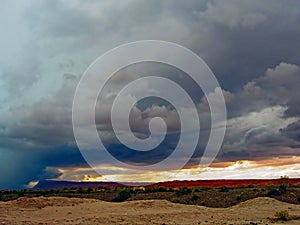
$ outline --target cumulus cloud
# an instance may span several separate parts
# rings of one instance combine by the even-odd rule
[[[219,1],[215,1],[215,4],[211,2],[208,3],[207,6],[208,7],[206,11],[201,14],[209,21],[229,27],[230,29],[239,28],[253,28],[264,22],[267,18],[266,13],[271,10],[263,4],[259,4],[246,2],[234,1],[225,2]]]
[[[287,108],[280,106],[275,106],[273,107],[266,108],[258,112],[252,112],[248,114],[228,120],[227,127],[227,138],[226,136],[227,151],[240,151],[241,149],[248,150],[250,154],[255,151],[255,146],[260,145],[265,148],[265,156],[279,153],[273,152],[268,152],[270,151],[269,147],[280,147],[280,145],[286,146],[288,143],[284,141],[281,137],[281,130],[286,128],[290,125],[299,120],[298,118],[294,117],[284,117],[284,114]],[[281,152],[278,154],[284,154],[284,152]]]

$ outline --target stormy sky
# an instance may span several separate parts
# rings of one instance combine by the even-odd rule
[[[52,0],[45,1],[27,0],[16,3],[4,0],[1,4],[0,15],[0,169],[0,189],[9,188],[25,188],[43,179],[87,180],[92,177],[97,178],[102,177],[93,171],[83,158],[75,142],[72,127],[72,104],[75,90],[80,78],[89,65],[102,54],[118,45],[141,40],[162,40],[176,43],[190,49],[201,57],[211,69],[220,83],[226,103],[227,111],[227,128],[223,145],[213,165],[209,168],[197,168],[197,163],[207,139],[204,131],[197,150],[187,166],[187,170],[182,172],[182,178],[190,179],[193,175],[196,179],[233,178],[251,177],[260,178],[271,178],[286,175],[296,177],[300,175],[300,98],[299,90],[300,78],[300,2],[295,0],[242,1],[238,0],[143,1],[135,0],[115,1],[107,0],[95,1],[91,0],[83,1]],[[137,78],[153,74],[159,74],[170,79],[179,80],[196,103],[204,129],[208,110],[207,102],[203,94],[182,72],[168,66],[146,63],[119,71],[110,82],[105,92],[108,97],[99,100],[96,107],[96,120],[99,136],[105,139],[109,149],[127,160],[129,156],[122,156],[122,147],[111,135],[111,127],[109,114],[112,98],[107,93],[119,90],[121,86]],[[140,137],[148,134],[147,123],[148,119],[157,116],[163,116],[171,134],[161,145],[165,155],[176,143],[176,132],[179,128],[177,112],[173,108],[160,99],[149,99],[132,109],[131,128]],[[122,179],[128,180],[132,177],[149,178],[149,173],[155,181],[169,178],[168,170],[158,174],[150,171],[146,172],[126,170],[106,164],[98,166],[107,171],[107,179],[118,180],[118,175],[123,175]],[[155,161],[162,154],[154,154],[150,158]],[[147,162],[147,157],[141,161]]]

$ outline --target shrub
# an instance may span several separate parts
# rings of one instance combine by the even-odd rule
[[[158,187],[158,192],[166,192],[168,190],[164,187]]]
[[[177,191],[178,194],[183,195],[188,194],[192,192],[192,190],[186,187],[183,187],[178,190]]]
[[[144,193],[153,193],[154,191],[154,189],[152,188],[146,187]]]
[[[195,192],[201,192],[201,189],[199,188],[193,188],[192,190],[193,194]]]
[[[195,201],[199,199],[199,197],[194,191],[192,194],[192,200]]]
[[[239,201],[241,200],[241,195],[239,194],[236,195],[236,200]]]
[[[219,191],[220,192],[228,192],[230,190],[225,186],[224,186],[220,188]]]
[[[279,190],[282,194],[286,192],[287,188],[287,185],[283,184],[282,183],[279,187]]]
[[[129,191],[123,190],[119,192],[118,196],[113,199],[112,201],[117,202],[121,202],[126,200],[131,197],[131,195]]]
[[[286,210],[282,211],[280,211],[275,213],[275,217],[280,220],[285,221],[287,221],[289,218],[289,212]]]
[[[270,188],[270,189],[267,194],[268,197],[275,196],[279,196],[283,194],[287,191],[287,186],[284,184],[283,184],[278,187],[280,188],[273,188],[275,187]]]
[[[275,196],[279,196],[280,194],[279,190],[275,189],[276,188],[272,188],[267,192],[266,196],[270,197]]]
[[[80,194],[84,193],[84,191],[80,186],[77,190],[77,193],[81,193]]]
[[[167,191],[170,192],[174,192],[174,188],[168,188]]]
[[[207,186],[203,186],[199,189],[203,191],[210,190],[211,188]]]
[[[178,198],[171,198],[170,201],[174,203],[179,203],[180,202]]]

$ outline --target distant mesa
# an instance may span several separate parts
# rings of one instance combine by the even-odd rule
[[[50,180],[42,180],[38,182],[39,183],[32,188],[35,190],[52,190],[50,189],[57,190],[76,188],[88,189],[89,188],[112,188],[124,186],[147,186],[151,188],[160,187],[171,188],[190,187],[188,188],[201,187],[207,187],[214,188],[226,186],[227,187],[234,187],[254,185],[254,186],[279,185],[283,183],[287,183],[291,185],[300,185],[300,178],[282,178],[280,179],[259,179],[229,180],[223,179],[225,180],[182,180],[168,181],[156,183],[138,182],[129,182],[125,183],[111,182],[78,182],[72,181]]]
[[[300,178],[285,178],[283,177],[279,179],[234,179],[212,180],[181,180],[169,181],[161,182],[150,185],[150,187],[156,187],[175,188],[186,187],[190,188],[201,187],[218,188],[226,186],[227,187],[232,187],[247,186],[251,185],[255,186],[276,185],[280,185],[284,183],[286,184],[293,185],[300,185]]]
[[[88,189],[89,188],[109,188],[111,189],[117,187],[126,186],[145,186],[150,184],[152,183],[142,182],[133,182],[121,183],[123,184],[116,182],[79,182],[73,181],[53,180],[41,180],[32,188],[35,190],[49,190],[53,189],[54,190],[58,190],[76,188]]]
[[[70,181],[50,180],[41,180],[32,188],[35,190],[49,190],[53,189],[54,190],[58,190],[74,188],[80,188],[84,189],[91,188],[97,188],[101,187],[106,188],[112,188],[122,186],[121,184],[114,182],[80,182]]]

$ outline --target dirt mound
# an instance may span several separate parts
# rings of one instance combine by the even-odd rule
[[[282,202],[273,198],[265,197],[259,197],[257,198],[251,199],[244,202],[242,202],[234,206],[232,206],[232,208],[236,207],[241,208],[249,208],[253,207],[258,206],[258,205],[262,207],[265,206],[274,206],[272,207],[279,206],[287,206],[287,207],[291,204],[283,202]]]
[[[281,224],[280,221],[274,220],[274,213],[284,210],[288,210],[295,219],[285,222],[286,225],[294,225],[299,224],[299,218],[300,206],[282,202],[271,198],[260,198],[249,200],[232,207],[224,208],[210,208],[202,206],[188,205],[169,202],[165,200],[148,200],[128,201],[120,203],[106,202],[97,200],[59,197],[48,197],[28,198],[24,197],[17,200],[8,202],[4,202],[0,204],[0,217],[3,224],[10,224],[14,225],[18,224],[31,225],[50,224],[48,225],[67,224],[71,225],[80,224],[85,224],[89,225],[100,224],[193,224],[209,224],[213,225],[228,224],[238,225],[255,224]]]
[[[178,206],[179,204],[172,203],[166,200],[140,200],[136,201],[131,201],[120,203],[130,207],[141,207],[145,209],[146,208],[153,208],[158,207],[167,208],[171,208],[175,206],[173,205],[177,205]]]
[[[73,198],[55,197],[21,197],[17,199],[9,202],[7,203],[13,206],[24,208],[43,208],[49,206],[53,207],[58,206],[56,207],[67,206],[72,206],[77,205],[83,203],[90,203],[95,202],[98,200],[86,199]]]

